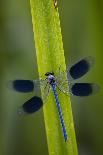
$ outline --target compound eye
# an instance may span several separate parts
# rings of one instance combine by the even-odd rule
[[[54,75],[54,72],[51,72],[51,75]]]
[[[48,72],[44,74],[46,75],[44,76],[54,75],[54,72]]]
[[[46,75],[44,76],[47,76],[51,73],[48,72],[44,74]]]

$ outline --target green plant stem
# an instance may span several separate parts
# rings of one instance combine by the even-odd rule
[[[65,62],[63,46],[61,31],[59,18],[58,9],[54,7],[54,1],[52,0],[30,0],[31,8],[32,19],[34,35],[36,49],[37,61],[38,66],[39,76],[45,78],[45,73],[49,71],[53,71],[57,76],[58,72],[58,68],[62,65],[61,71],[62,69],[62,71],[66,70],[66,66]],[[52,155],[77,155],[77,148],[74,129],[72,114],[70,99],[71,98],[65,95],[66,94],[59,93],[59,97],[63,113],[63,115],[68,135],[68,140],[69,141],[65,142],[63,137],[60,123],[59,118],[54,99],[53,94],[52,92],[51,92],[43,108],[44,114],[45,127],[46,129],[47,139],[49,154]]]

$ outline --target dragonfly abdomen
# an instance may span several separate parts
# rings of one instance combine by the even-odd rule
[[[59,115],[60,121],[62,128],[63,134],[65,141],[67,141],[67,137],[68,139],[66,129],[63,117],[61,108],[58,97],[56,90],[56,85],[54,84],[52,84],[52,88],[54,95],[56,103],[56,107],[57,105]]]

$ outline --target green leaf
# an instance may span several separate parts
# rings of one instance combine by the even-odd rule
[[[55,7],[54,2],[53,0],[30,0],[31,8],[32,19],[34,35],[36,50],[37,60],[39,75],[40,77],[45,78],[45,73],[49,71],[54,71],[54,72],[57,76],[59,72],[59,67],[62,66],[60,71],[65,71],[66,67],[64,55],[63,45],[61,32],[60,23],[58,11],[58,8]],[[68,135],[68,140],[66,143],[64,140],[61,127],[58,113],[54,99],[54,97],[52,91],[51,92],[43,108],[44,114],[45,126],[46,130],[48,147],[49,153],[51,155],[77,155],[77,148],[75,135],[71,108],[70,97],[58,91],[60,101],[64,120],[66,128]]]

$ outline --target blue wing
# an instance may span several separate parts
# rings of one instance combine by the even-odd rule
[[[35,96],[33,97],[27,101],[20,107],[18,111],[19,115],[26,114],[31,114],[37,111],[42,107],[43,103],[42,99],[39,97]]]
[[[69,69],[67,71],[67,76],[69,80],[71,76],[72,79],[77,79],[83,76],[84,75],[89,71],[91,67],[94,63],[94,58],[89,56],[87,57],[83,59],[82,59],[75,64]]]
[[[97,91],[98,93],[99,87],[97,84],[91,83],[75,83],[70,85],[70,90],[72,94],[72,95],[84,97],[82,96],[88,96],[96,93]]]

